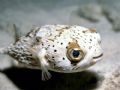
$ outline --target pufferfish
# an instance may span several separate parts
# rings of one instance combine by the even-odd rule
[[[42,80],[47,80],[51,78],[51,74],[50,74],[49,70],[57,72],[67,73],[71,73],[83,71],[97,62],[102,59],[103,53],[103,51],[100,45],[101,43],[101,38],[99,34],[100,33],[97,33],[95,29],[89,29],[81,26],[75,25],[71,26],[67,25],[44,25],[46,26],[36,27],[32,28],[32,30],[24,36],[20,37],[17,41],[5,48],[1,48],[0,53],[7,54],[15,59],[22,65],[29,68],[37,69],[41,69],[42,71]]]

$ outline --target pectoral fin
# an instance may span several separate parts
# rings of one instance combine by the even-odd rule
[[[33,48],[29,51],[33,51],[32,52],[34,56],[35,57],[39,60],[41,71],[42,69],[42,80],[45,80],[43,81],[50,79],[51,77],[51,75],[48,70],[48,63],[45,58],[46,52],[46,50],[44,48],[40,50],[38,49],[40,48]]]

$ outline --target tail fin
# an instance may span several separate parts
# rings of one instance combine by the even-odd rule
[[[7,54],[7,49],[5,48],[0,48],[0,54]]]

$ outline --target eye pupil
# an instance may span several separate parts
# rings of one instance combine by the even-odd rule
[[[72,52],[73,56],[74,57],[78,57],[80,54],[79,50],[73,50],[73,54]]]

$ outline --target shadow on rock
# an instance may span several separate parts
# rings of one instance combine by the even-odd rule
[[[99,79],[100,79],[98,75],[96,73],[88,71],[85,71],[77,73],[71,73],[67,74],[69,73],[64,74],[66,73],[61,73],[51,72],[52,76],[52,78],[50,80],[46,81],[42,81],[41,78],[41,71],[39,70],[34,70],[22,68],[23,69],[16,68],[12,68],[4,71],[2,72],[5,73],[8,77],[9,78],[11,79],[14,84],[16,84],[16,86],[23,90],[91,90],[95,89],[98,85]]]

